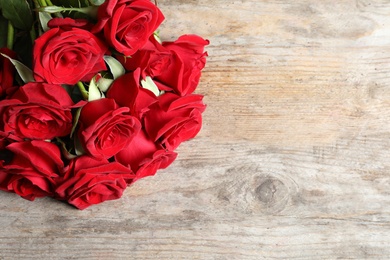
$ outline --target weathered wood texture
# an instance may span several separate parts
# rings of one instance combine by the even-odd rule
[[[42,199],[32,203],[8,193],[0,193],[0,259],[251,259],[273,258],[286,259],[390,259],[390,2],[385,0],[290,0],[159,0],[158,4],[167,18],[161,30],[163,40],[171,40],[183,33],[197,33],[211,40],[208,63],[197,92],[204,94],[208,108],[204,115],[204,126],[198,138],[179,146],[179,158],[172,166],[153,177],[141,180],[128,189],[121,200],[109,202],[81,211],[50,199]]]

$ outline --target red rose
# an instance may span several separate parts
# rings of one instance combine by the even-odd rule
[[[172,151],[178,147],[181,142],[188,140],[196,136],[196,134],[201,130],[202,120],[201,113],[205,110],[205,106],[202,102],[203,96],[194,94],[182,97],[176,95],[171,93],[167,93],[159,96],[159,103],[151,106],[149,111],[145,114],[144,121],[146,131],[153,141],[158,141],[170,151]]]
[[[106,70],[106,66],[103,57],[107,49],[103,42],[87,30],[73,27],[66,30],[60,27],[56,27],[47,31],[36,40],[33,51],[33,64],[34,76],[36,80],[56,84],[75,84],[79,81],[89,81],[98,71]]]
[[[156,96],[150,91],[146,89],[141,88],[139,81],[140,73],[139,69],[135,71],[124,75],[115,80],[109,89],[106,96],[115,100],[117,104],[121,106],[130,108],[130,113],[140,119],[143,117],[144,113],[148,111],[149,107],[150,106],[158,101]]]
[[[120,198],[128,183],[130,183],[134,176],[130,169],[116,162],[110,162],[105,159],[97,160],[88,156],[81,156],[71,161],[69,166],[67,167],[63,178],[64,182],[60,184],[56,190],[57,197],[62,200],[66,200],[71,204],[80,209],[84,209],[93,204],[97,204],[107,200],[112,200]]]
[[[145,131],[140,131],[138,135],[134,138],[131,144],[125,149],[120,152],[115,156],[115,160],[120,163],[131,168],[136,174],[136,176],[133,181],[135,181],[144,177],[154,175],[158,169],[163,169],[167,167],[176,159],[177,155],[175,152],[167,151],[148,138],[144,132]]]
[[[150,75],[160,90],[173,91],[182,96],[193,93],[199,83],[201,72],[205,65],[207,53],[204,52],[204,47],[210,42],[196,35],[184,35],[174,42],[165,42],[161,44],[155,40],[154,36],[150,37],[149,41],[137,52],[130,57],[118,57],[118,59],[124,66],[127,70],[132,71],[138,68],[141,70],[141,80]]]
[[[4,131],[7,135],[22,139],[37,139],[44,140],[67,135],[70,133],[72,126],[72,119],[71,108],[75,105],[66,91],[61,86],[43,83],[37,83],[29,83],[19,88],[10,98],[0,101],[0,130]]]
[[[12,88],[13,86],[14,76],[15,70],[14,65],[10,62],[8,58],[5,57],[0,54],[0,97],[2,97],[6,95],[8,90]],[[16,58],[16,53],[13,51],[7,48],[0,48],[0,53],[2,53],[12,58]]]
[[[148,0],[107,0],[98,8],[98,22],[92,31],[94,34],[103,30],[107,42],[119,52],[127,56],[132,55],[146,43],[148,39],[154,32],[162,22],[164,20],[164,16],[154,3]]]
[[[163,73],[154,78],[155,81],[160,82],[162,86],[158,85],[160,89],[170,88],[178,94],[184,96],[193,93],[197,86],[201,75],[201,70],[205,67],[207,53],[204,52],[204,47],[209,44],[209,41],[195,35],[184,35],[174,42],[166,42],[162,44],[167,50],[171,51],[172,55],[171,59],[170,66],[163,71],[166,73]]]
[[[13,158],[9,163],[5,163],[0,168],[0,189],[7,191],[14,192],[24,198],[29,200],[33,200],[38,197],[50,196],[53,194],[56,180],[63,171],[64,166],[61,157],[60,151],[56,145],[45,141],[30,141],[28,142],[16,142],[7,146],[7,149],[13,153]]]
[[[79,121],[80,125],[78,136],[85,150],[91,155],[98,158],[102,157],[107,158],[111,157],[129,145],[133,137],[137,134],[141,127],[141,125],[137,118],[130,115],[128,107],[119,107],[113,99],[107,98],[102,99],[89,102],[82,108]]]
[[[148,75],[149,77],[154,78],[164,73],[170,65],[172,56],[171,52],[165,48],[152,36],[144,46],[138,51],[129,57],[119,56],[117,58],[123,65],[128,71],[135,71],[138,67],[141,71],[141,79],[145,79]],[[171,90],[171,88],[166,88],[165,90]]]

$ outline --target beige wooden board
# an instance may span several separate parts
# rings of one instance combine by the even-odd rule
[[[390,2],[386,0],[293,0],[158,0],[159,5],[166,17],[161,33],[162,40],[171,40],[183,33],[196,33],[210,40],[208,63],[197,92],[204,94],[208,107],[204,115],[204,126],[197,138],[179,146],[179,158],[172,166],[153,177],[143,179],[131,186],[120,200],[108,202],[80,211],[48,198],[30,202],[8,193],[0,193],[0,259],[274,259],[390,259]]]

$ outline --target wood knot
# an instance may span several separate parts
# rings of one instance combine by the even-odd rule
[[[274,178],[269,178],[265,180],[259,185],[258,185],[254,192],[256,197],[262,206],[262,211],[269,213],[275,213],[279,212],[285,208],[290,197],[289,190],[283,182],[278,179]]]

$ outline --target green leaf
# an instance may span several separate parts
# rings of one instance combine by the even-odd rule
[[[153,35],[155,39],[158,43],[162,44],[162,41],[160,37],[160,31],[158,30],[156,31],[155,31]]]
[[[27,0],[0,0],[0,4],[2,7],[2,15],[11,22],[14,27],[24,30],[30,30],[32,26],[33,22],[32,12],[28,3]]]
[[[0,54],[10,60],[11,62],[15,67],[18,73],[24,82],[25,83],[29,82],[33,82],[35,81],[34,79],[32,70],[30,69],[22,63],[16,60],[11,58],[8,55],[1,53]]]
[[[116,79],[121,76],[125,74],[125,69],[121,63],[117,60],[111,56],[104,56],[104,59],[107,64],[109,67],[114,79]]]
[[[100,80],[97,78],[100,78],[100,75],[95,75],[90,82],[88,91],[89,89],[88,101],[91,101],[100,99],[104,98],[104,94],[100,92],[97,81]]]
[[[5,47],[7,44],[7,23],[8,23],[6,19],[0,15],[0,48],[3,47]]]
[[[86,153],[80,141],[77,137],[77,135],[76,135],[74,140],[74,144],[75,152],[77,156],[80,156]]]
[[[90,4],[93,5],[98,6],[104,3],[106,1],[104,0],[89,0]]]
[[[115,80],[111,79],[104,78],[103,77],[99,79],[98,84],[99,89],[103,92],[107,92],[109,88],[112,84],[114,81]]]
[[[42,28],[44,32],[48,31],[49,29],[48,25],[47,27],[48,22],[52,19],[52,17],[49,13],[39,12],[39,20]]]
[[[143,88],[150,90],[155,96],[159,96],[160,94],[160,92],[157,86],[154,82],[150,76],[146,76],[145,80],[141,80],[141,84]]]
[[[97,16],[98,7],[91,6],[87,7],[83,7],[79,8],[71,7],[56,6],[52,5],[54,6],[49,6],[41,7],[37,10],[40,12],[44,12],[46,13],[53,14],[64,13],[64,15],[75,19],[78,18],[86,18],[86,19]]]
[[[73,125],[71,130],[70,137],[72,138],[76,129],[78,124],[81,111],[82,107],[81,107],[77,109],[74,115],[73,121]]]

